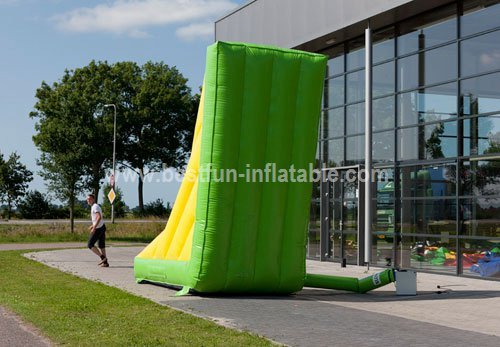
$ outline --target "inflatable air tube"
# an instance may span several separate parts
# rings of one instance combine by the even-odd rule
[[[356,278],[336,276],[313,274],[307,274],[304,286],[308,287],[332,289],[350,291],[360,293],[364,293],[388,284],[395,281],[394,270],[387,269],[383,271],[361,279]]]

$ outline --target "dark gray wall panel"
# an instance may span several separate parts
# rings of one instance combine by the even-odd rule
[[[286,47],[294,47],[310,40],[344,28],[376,15],[390,10],[413,1],[409,0],[257,0],[248,3],[216,22],[216,40],[251,42],[261,44],[268,44]]]

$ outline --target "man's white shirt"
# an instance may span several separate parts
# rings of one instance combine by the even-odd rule
[[[103,216],[101,207],[96,203],[94,203],[91,208],[91,214],[92,224],[97,226],[95,227],[97,228],[101,228],[104,224]],[[98,225],[96,225],[97,219],[97,213],[99,213],[101,217],[101,218]]]

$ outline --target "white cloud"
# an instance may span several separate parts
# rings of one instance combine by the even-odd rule
[[[199,38],[209,39],[214,37],[214,22],[206,22],[204,23],[193,23],[186,26],[181,27],[176,30],[176,35],[182,39],[189,41]]]
[[[124,34],[134,37],[144,37],[148,35],[144,28],[153,26],[170,25],[185,25],[177,31],[180,38],[195,39],[197,29],[204,29],[202,36],[206,36],[206,24],[197,24],[195,22],[211,20],[222,15],[238,5],[230,0],[116,0],[110,4],[103,4],[90,8],[78,8],[69,12],[54,16],[52,19],[61,30],[73,32],[108,32],[118,34]]]

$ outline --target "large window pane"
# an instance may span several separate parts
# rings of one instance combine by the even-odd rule
[[[451,44],[446,46],[434,49],[404,58],[398,60],[398,91],[404,90],[413,89],[418,87],[450,80],[457,78],[457,48],[456,44]]]
[[[344,72],[344,51],[341,44],[341,46],[336,46],[327,50],[324,54],[326,54],[331,57],[328,61],[326,76],[331,76],[340,74]]]
[[[500,24],[497,19],[500,18],[500,5],[496,5],[480,9],[488,2],[482,1],[476,1],[468,2],[476,5],[465,13],[461,18],[461,36],[465,36],[483,31],[500,26]],[[467,2],[465,4],[467,7]]]
[[[423,70],[424,81],[419,81],[420,86],[428,85],[455,79],[457,78],[457,44],[453,44],[438,48],[425,52],[424,60],[425,60],[423,67],[419,65],[419,70]]]
[[[344,135],[344,107],[334,109],[326,110],[322,113],[325,118],[323,120],[323,138],[328,138],[342,136]]]
[[[346,129],[347,135],[362,133],[365,131],[365,102],[356,104],[350,105],[346,107],[346,115],[347,125]]]
[[[346,138],[346,165],[353,165],[360,164],[364,163],[364,156],[365,136],[364,135],[351,137]]]
[[[428,14],[422,15],[408,21],[403,22],[400,26],[400,30],[402,34],[398,39],[398,55],[406,54],[447,42],[456,38],[456,19],[455,15],[456,11],[456,6],[450,6],[440,10],[435,10]]]
[[[343,105],[344,103],[344,76],[340,76],[340,77],[329,79],[326,82],[325,94],[326,94],[324,99],[325,103],[324,107],[327,108]]]
[[[401,200],[401,232],[405,234],[413,234],[411,233],[437,235],[446,237],[456,234],[456,199],[436,199],[414,200]]]
[[[500,115],[492,115],[490,116],[469,118],[463,121],[463,148],[465,156],[473,155],[494,154],[500,154]]]
[[[463,115],[473,115],[485,113],[491,113],[496,112],[500,113],[500,73],[496,73],[475,78],[468,79],[461,82],[462,99],[463,107],[462,111]]]
[[[389,62],[384,64],[375,66],[373,68],[373,79],[372,96],[375,97],[391,93],[394,93],[395,84],[394,67],[394,62]]]
[[[460,211],[462,227],[462,234],[469,236],[500,237],[500,219],[497,217],[500,216],[500,199],[496,198],[473,198],[469,199],[460,199]]]
[[[398,91],[418,88],[418,55],[412,55],[398,60],[397,64],[398,74]]]
[[[462,42],[461,47],[461,68],[460,66],[461,76],[466,76],[494,70],[500,69],[500,31],[495,31],[495,32],[471,38]]]
[[[420,89],[421,90],[400,94],[398,97],[398,125],[402,126],[448,119],[455,117],[457,113],[457,87],[456,83],[450,83],[430,88]]]
[[[327,167],[335,167],[344,165],[344,139],[338,139],[334,140],[324,141],[324,147],[323,154],[324,162]]]
[[[373,35],[373,43],[374,41],[372,55],[373,63],[375,63],[389,59],[393,58],[394,56],[395,41],[394,38],[394,28],[390,28],[381,32],[375,32]]]
[[[392,128],[395,126],[394,117],[394,99],[393,95],[388,97],[373,100],[372,105],[372,128],[374,131]]]
[[[349,52],[346,57],[347,71],[349,71],[365,67],[365,56],[364,41],[364,37],[361,37],[356,40],[351,41],[348,45],[349,45]]]
[[[364,100],[365,96],[365,72],[366,71],[362,70],[357,72],[351,73],[346,75],[346,83],[347,93],[346,97],[347,103],[350,103]]]
[[[457,131],[456,122],[441,122],[434,124],[402,129],[398,130],[398,160],[433,159],[455,157],[457,152]]]
[[[431,166],[416,166],[402,167],[400,168],[401,196],[405,198],[416,197],[422,198],[427,197],[433,197],[433,198],[454,196],[456,191],[456,164],[438,164]]]
[[[373,145],[373,150],[372,154],[374,163],[393,162],[394,160],[394,131],[385,131],[387,132],[375,133],[372,135]]]
[[[475,161],[468,161],[464,162],[460,174],[462,189],[462,194],[466,196],[479,196],[483,197],[488,196],[496,196],[500,197],[500,158],[498,159]]]

